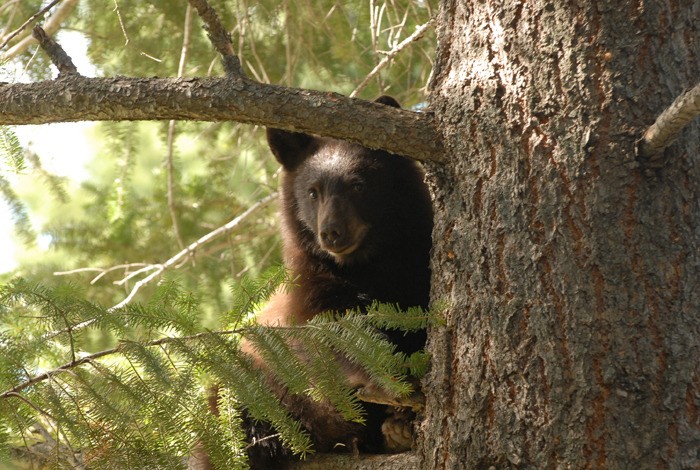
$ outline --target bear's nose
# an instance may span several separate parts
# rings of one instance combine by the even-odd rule
[[[328,244],[332,246],[336,246],[343,238],[343,233],[341,229],[335,225],[328,225],[323,227],[320,235],[323,242]]]

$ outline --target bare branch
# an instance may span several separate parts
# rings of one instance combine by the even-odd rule
[[[66,0],[48,19],[44,24],[43,28],[47,35],[51,36],[57,32],[60,26],[70,14],[78,3],[78,0]],[[0,62],[9,60],[24,52],[30,45],[37,41],[28,33],[24,38],[0,56]],[[0,50],[27,26],[43,15],[61,0],[55,0],[33,16],[14,32],[7,36],[0,46]]]
[[[116,13],[118,21],[120,25],[121,30],[125,40],[124,46],[128,45],[130,41],[122,18],[120,8],[117,2],[117,0],[114,0],[114,4],[115,6],[113,11]]]
[[[167,149],[166,161],[167,177],[167,202],[173,226],[173,230],[179,247],[184,249],[184,242],[181,235],[177,212],[175,206],[175,169],[173,160],[176,120],[170,120],[168,127],[167,141],[166,145]],[[193,7],[188,3],[185,14],[185,23],[183,27],[183,42],[177,74],[178,78],[183,76],[188,54],[192,25]]]
[[[126,273],[125,277],[118,281],[115,281],[114,284],[120,286],[125,284],[133,278],[146,272],[158,269],[162,265],[154,264],[148,264],[143,267],[137,270],[130,273]]]
[[[43,29],[39,26],[35,26],[33,29],[32,36],[38,41],[40,46],[46,53],[59,71],[59,79],[66,76],[79,74],[78,73],[77,69],[68,55],[58,43],[47,35]]]
[[[152,268],[154,265],[143,263],[127,263],[129,264],[124,264],[113,266],[109,268],[89,268],[91,267],[72,269],[74,270],[63,271],[59,271],[53,272],[54,277],[55,276],[71,275],[73,274],[85,272],[96,272],[99,274],[93,278],[90,282],[90,284],[94,284],[101,278],[110,272],[116,270],[124,268],[126,273],[126,270],[133,267],[145,268]]]
[[[676,99],[671,106],[664,111],[657,119],[653,125],[647,129],[642,138],[637,144],[637,156],[644,158],[652,158],[662,152],[666,147],[672,143],[683,128],[692,120],[700,114],[700,82],[694,88],[687,90]]]
[[[327,92],[289,88],[258,83],[244,78],[183,78],[179,79],[114,77],[108,78],[88,78],[80,76],[69,76],[60,80],[23,84],[0,83],[0,125],[40,124],[50,122],[144,120],[171,120],[234,121],[326,136],[353,141],[371,148],[378,148],[420,160],[442,161],[442,139],[431,114],[399,109]]]
[[[185,14],[185,22],[183,28],[183,44],[181,50],[181,54],[177,73],[177,77],[181,77],[184,76],[185,67],[188,59],[189,51],[190,40],[192,31],[192,25],[193,9],[192,5],[188,4]]]
[[[193,255],[199,247],[215,239],[228,233],[246,220],[258,210],[277,198],[277,193],[273,193],[259,201],[249,208],[244,212],[223,226],[209,233],[192,243],[162,264],[156,265],[155,271],[136,283],[127,297],[121,302],[111,308],[111,310],[120,308],[129,303],[140,289],[168,269],[176,265],[179,261],[187,256]]]
[[[0,46],[0,49],[4,48],[7,44],[10,41],[20,33],[30,24],[37,19],[42,16],[62,0],[52,0],[48,5],[38,12],[33,15],[18,28],[7,36]]]
[[[218,238],[229,233],[240,225],[256,212],[277,198],[277,193],[273,193],[257,202],[241,214],[222,226],[208,233],[179,252],[164,263],[144,265],[141,269],[130,273],[121,280],[115,283],[119,285],[123,284],[128,280],[138,275],[149,271],[153,272],[135,284],[127,297],[121,302],[111,307],[109,311],[115,310],[128,304],[140,289],[166,270],[175,267],[178,262],[194,254],[196,250]],[[94,318],[64,329],[54,331],[44,335],[44,339],[48,340],[62,334],[70,333],[94,324],[98,320]],[[83,268],[77,270],[53,273],[58,276],[76,272],[100,270],[95,268]],[[116,268],[134,266],[134,263],[111,268],[96,277],[93,282],[106,273]]]
[[[356,97],[359,92],[364,89],[367,85],[376,75],[380,71],[401,51],[408,46],[408,45],[421,38],[427,29],[433,26],[435,22],[435,18],[433,17],[427,22],[416,29],[416,31],[405,39],[390,51],[375,67],[355,89],[349,96],[352,97]]]
[[[222,25],[215,10],[208,4],[206,0],[188,0],[191,5],[196,8],[199,15],[204,22],[204,26],[213,45],[222,58],[225,73],[227,77],[245,77],[239,58],[235,55],[230,34]]]

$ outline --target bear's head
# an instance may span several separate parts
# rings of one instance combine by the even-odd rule
[[[282,195],[285,236],[295,237],[293,244],[313,254],[332,259],[341,266],[366,260],[380,250],[386,250],[401,244],[400,240],[411,238],[411,221],[422,216],[418,211],[430,211],[430,203],[421,168],[410,159],[345,141],[268,128],[267,137],[271,150],[283,168]],[[400,107],[393,98],[384,96],[375,101],[391,106]]]

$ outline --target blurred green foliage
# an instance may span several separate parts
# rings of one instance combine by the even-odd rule
[[[10,128],[0,134],[8,144],[0,171],[0,186],[3,199],[12,205],[17,231],[25,236],[20,265],[15,273],[49,283],[54,282],[53,272],[82,268],[108,268],[126,263],[162,263],[184,246],[236,216],[256,201],[275,190],[278,166],[265,147],[263,131],[256,127],[234,123],[176,122],[171,152],[168,146],[168,122],[98,123],[92,130],[93,154],[86,181],[53,177],[41,167],[42,154],[23,159]],[[234,45],[249,76],[268,82],[349,94],[389,50],[431,17],[433,7],[426,1],[385,2],[312,0],[238,1],[216,0],[210,2],[231,32]],[[180,0],[118,0],[107,5],[103,0],[81,0],[63,25],[63,31],[77,31],[86,39],[88,56],[101,76],[176,76],[182,53],[187,2]],[[274,209],[267,208],[231,236],[204,248],[183,268],[188,287],[200,289],[213,309],[221,309],[226,299],[225,282],[245,272],[257,272],[280,260]],[[424,101],[423,89],[430,73],[433,42],[430,33],[401,52],[359,95],[369,99],[388,92],[409,108]],[[222,75],[222,68],[197,15],[193,13],[183,75],[187,76]],[[0,32],[6,34],[18,27],[45,3],[38,0],[21,0],[0,5]],[[100,278],[89,294],[106,304],[119,302],[132,284],[114,286],[129,270],[114,270]],[[43,53],[33,45],[12,61],[32,79],[49,79],[53,73]],[[71,281],[88,284],[99,272],[72,274]],[[71,142],[54,142],[64,149],[60,158],[70,159]],[[31,243],[38,236],[40,246]]]

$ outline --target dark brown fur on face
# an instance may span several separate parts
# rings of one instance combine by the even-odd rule
[[[428,308],[430,281],[429,254],[431,246],[432,208],[422,169],[413,160],[342,141],[268,128],[267,135],[271,150],[283,168],[281,187],[281,221],[285,265],[295,280],[292,288],[276,293],[258,317],[259,323],[280,326],[303,323],[323,312],[366,308],[374,301],[396,304],[403,309],[414,306]],[[367,427],[347,422],[328,404],[289,394],[283,387],[276,386],[277,393],[285,405],[302,423],[312,437],[317,451],[324,452],[335,450],[380,452],[407,445],[406,433],[395,425],[410,422],[405,413],[392,413],[393,418],[384,425],[390,445],[385,446],[381,428],[387,416],[387,406],[367,404]],[[290,456],[277,440],[268,439],[248,449],[252,468],[279,468],[279,461]],[[386,335],[404,354],[423,349],[426,333],[407,334],[387,330]],[[345,366],[349,383],[358,388],[371,385],[364,372],[347,362]],[[250,422],[249,437],[259,439],[274,433],[267,425]],[[398,103],[390,97],[381,97],[379,103],[398,107]],[[244,344],[244,350],[255,357],[255,352]],[[265,367],[260,359],[256,359],[259,366]]]

